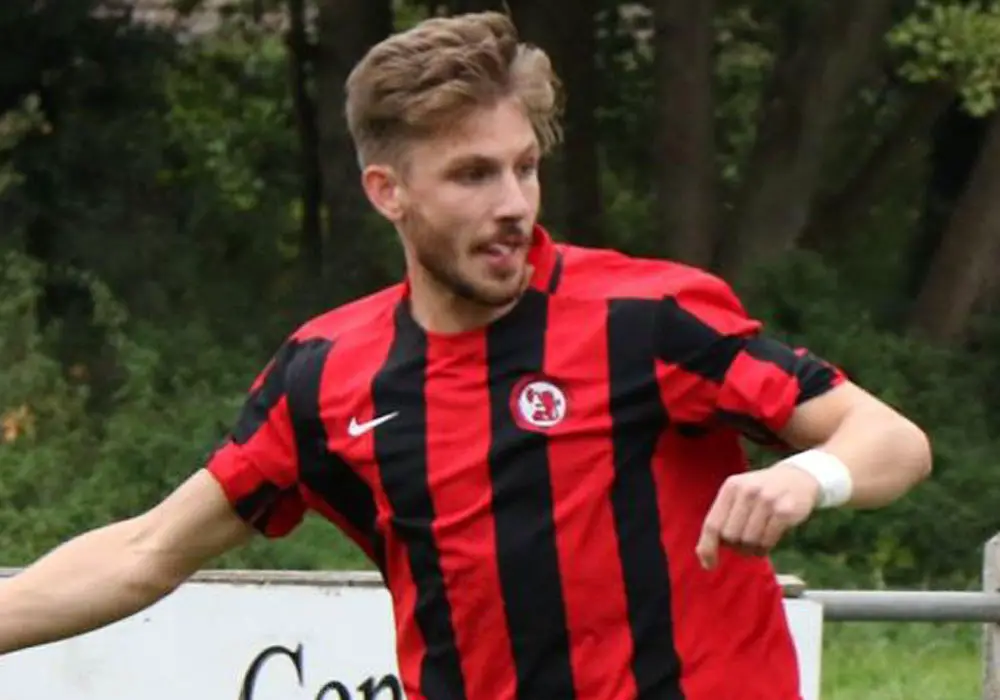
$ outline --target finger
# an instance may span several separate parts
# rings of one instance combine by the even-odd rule
[[[756,500],[755,505],[747,519],[742,531],[739,541],[741,545],[756,551],[762,547],[766,547],[766,534],[768,525],[773,515],[773,509],[768,499],[761,497]]]
[[[741,484],[741,487],[733,489],[734,494],[731,506],[721,532],[721,538],[724,543],[735,546],[747,543],[746,532],[750,519],[758,508],[758,500],[756,492],[751,488]]]
[[[714,568],[717,563],[717,555],[720,542],[718,530],[714,528],[706,527],[703,530],[696,548],[696,553],[703,569],[709,570]]]
[[[724,484],[706,516],[696,548],[696,553],[703,568],[708,569],[714,568],[717,564],[721,530],[727,519],[733,498],[733,490],[729,485]]]
[[[770,549],[775,547],[789,527],[791,523],[787,515],[789,508],[793,508],[795,504],[778,502],[773,515],[769,520],[762,539],[764,545]]]

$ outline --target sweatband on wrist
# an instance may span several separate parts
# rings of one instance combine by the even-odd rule
[[[817,508],[831,508],[840,506],[850,500],[853,490],[853,480],[850,472],[846,465],[837,457],[820,449],[811,449],[789,457],[783,461],[812,475],[820,483],[820,495]]]

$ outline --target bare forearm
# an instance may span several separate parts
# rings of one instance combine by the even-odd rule
[[[106,625],[129,616],[152,604],[171,590],[173,582],[150,576],[142,551],[133,545],[134,529],[130,522],[122,522],[84,534],[57,548],[14,577],[0,581],[0,654],[68,638]]]
[[[842,460],[850,470],[853,482],[852,496],[847,505],[858,508],[876,508],[889,504],[904,494],[930,473],[932,460],[931,451],[926,435],[914,424],[878,407],[866,407],[848,414],[832,437],[821,448]]]

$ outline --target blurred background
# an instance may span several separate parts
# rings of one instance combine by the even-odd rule
[[[250,381],[287,333],[310,315],[399,280],[402,267],[394,232],[372,213],[362,194],[342,112],[345,75],[372,43],[431,14],[506,8],[526,39],[548,50],[568,92],[565,142],[545,165],[543,223],[560,239],[693,263],[723,275],[772,331],[843,366],[860,383],[920,421],[934,439],[936,472],[912,497],[877,513],[824,513],[788,538],[775,558],[780,569],[819,587],[979,587],[982,542],[1000,527],[1000,170],[1000,3],[935,0],[537,0],[477,1],[303,0],[2,0],[0,21],[0,564],[20,566],[76,532],[134,513],[156,501],[197,467],[230,427]],[[221,561],[222,566],[310,569],[369,566],[331,527],[311,521],[286,542],[256,544]],[[931,641],[906,653],[974,658],[973,644],[944,651]],[[891,646],[895,628],[880,628],[879,643]],[[833,672],[823,682],[851,684]]]

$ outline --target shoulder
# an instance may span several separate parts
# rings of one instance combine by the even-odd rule
[[[634,256],[610,249],[589,248],[560,244],[558,249],[563,258],[563,278],[556,294],[570,297],[608,300],[619,299],[639,299],[658,304],[663,312],[659,315],[678,320],[684,318],[698,321],[722,332],[746,332],[760,325],[750,319],[742,302],[729,283],[709,271],[672,260]]]
[[[308,319],[289,333],[265,370],[264,375],[277,370],[286,385],[298,384],[303,381],[316,382],[332,349],[357,336],[362,329],[366,337],[376,337],[380,326],[391,330],[395,309],[403,293],[403,284],[398,284],[381,290],[370,295],[354,300]]]

